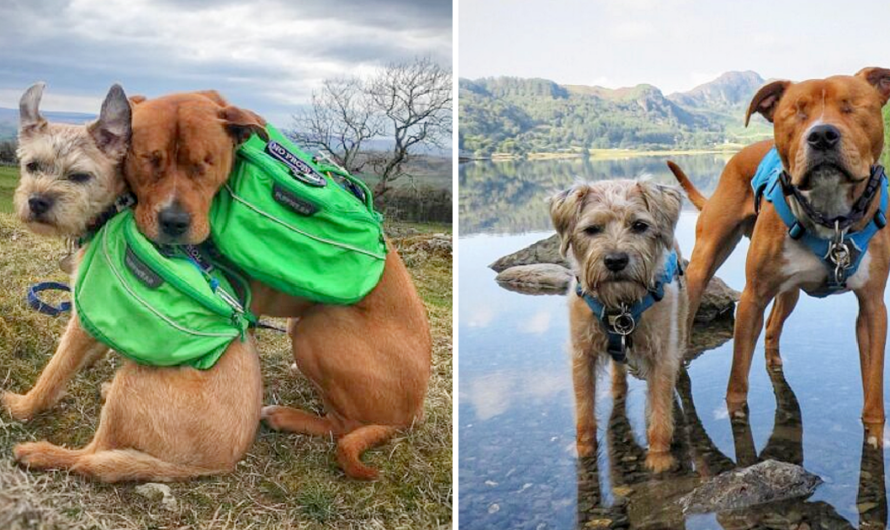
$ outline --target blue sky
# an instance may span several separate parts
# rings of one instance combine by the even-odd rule
[[[1,0],[0,5],[0,107],[16,107],[23,90],[39,79],[48,83],[43,109],[96,113],[111,83],[120,82],[128,93],[155,96],[177,91],[216,88],[234,103],[250,108],[276,123],[286,122],[296,106],[307,103],[312,90],[323,78],[365,73],[382,64],[426,55],[447,66],[452,62],[452,0]]]
[[[738,0],[476,0],[459,2],[459,76],[469,78],[504,75],[524,77],[542,77],[562,83],[600,85],[614,88],[642,83],[655,84],[666,93],[687,90],[730,70],[754,70],[766,78],[807,79],[854,72],[865,66],[890,66],[890,1],[884,0]]]

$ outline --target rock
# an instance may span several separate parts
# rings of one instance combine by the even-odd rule
[[[698,513],[728,511],[791,498],[809,496],[822,482],[821,478],[808,472],[799,466],[773,460],[767,460],[750,467],[728,471],[717,476],[698,487],[679,501],[685,513]]]
[[[510,267],[500,272],[495,279],[501,285],[508,284],[513,290],[530,294],[548,293],[555,294],[564,294],[573,278],[570,270],[564,266],[547,263],[540,264],[519,265]]]
[[[559,253],[559,237],[555,235],[533,244],[525,248],[501,258],[492,263],[489,267],[499,273],[508,268],[520,265],[540,264],[545,263],[560,265],[569,269],[569,264]]]
[[[565,291],[571,278],[570,264],[559,254],[559,238],[556,234],[513,253],[502,257],[488,266],[500,274],[495,279],[507,289],[526,294],[553,294]],[[704,291],[699,309],[695,317],[696,323],[709,323],[732,312],[741,294],[729,287],[720,278],[714,277]],[[684,260],[684,268],[688,265],[688,261]],[[531,268],[536,265],[548,267]],[[567,273],[568,279],[562,280]]]
[[[709,323],[728,313],[732,313],[736,303],[740,298],[740,293],[730,287],[722,280],[715,276],[710,281],[702,296],[700,306],[694,320],[697,323]]]
[[[169,511],[175,511],[177,508],[177,500],[173,495],[170,487],[164,484],[156,483],[146,483],[135,488],[136,493],[153,501],[160,501],[163,508]]]

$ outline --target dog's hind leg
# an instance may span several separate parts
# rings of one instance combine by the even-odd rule
[[[100,451],[82,455],[70,469],[74,472],[97,479],[103,482],[139,481],[166,482],[189,479],[200,476],[220,474],[230,472],[231,468],[221,467],[213,469],[165,461],[135,449],[117,449]]]
[[[311,414],[298,409],[282,406],[267,406],[262,409],[261,417],[271,429],[318,436],[325,436],[338,433],[335,425],[330,419]]]
[[[360,460],[362,453],[371,448],[384,443],[390,439],[397,431],[397,427],[377,425],[367,425],[359,428],[347,434],[339,439],[337,445],[337,460],[347,476],[358,479],[369,480],[377,479],[378,470],[365,465]]]
[[[782,360],[780,354],[780,339],[784,323],[795,307],[799,299],[800,293],[800,289],[794,289],[781,293],[776,297],[766,324],[765,347],[765,354],[767,367],[771,369],[780,368],[782,365]]]
[[[12,417],[19,420],[28,419],[55,404],[64,394],[65,387],[72,377],[82,368],[91,363],[108,351],[108,347],[97,341],[82,328],[76,315],[72,314],[65,332],[56,351],[30,391],[23,395],[7,392],[2,394],[2,404]]]

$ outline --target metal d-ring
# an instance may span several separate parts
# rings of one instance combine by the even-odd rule
[[[615,333],[622,336],[622,340],[633,332],[636,324],[634,319],[626,305],[622,304],[620,308],[621,312],[617,314],[608,316],[609,324]]]
[[[844,240],[847,230],[841,230],[839,226],[839,221],[835,221],[835,225],[834,236],[830,242],[827,256],[830,262],[835,265],[834,275],[836,283],[842,283],[844,279],[844,271],[851,265],[851,253],[847,244]]]

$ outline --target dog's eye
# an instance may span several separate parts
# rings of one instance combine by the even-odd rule
[[[38,162],[29,162],[26,166],[26,170],[30,173],[35,173],[39,170],[40,166]]]
[[[588,235],[595,235],[600,234],[603,230],[601,226],[596,225],[592,225],[585,228],[584,227],[584,232]]]
[[[635,221],[631,226],[631,228],[634,233],[641,234],[645,232],[649,229],[649,225],[645,222],[641,221]]]
[[[68,175],[67,179],[72,182],[77,183],[84,183],[90,180],[93,177],[88,173],[73,173]]]
[[[844,114],[849,114],[853,113],[854,109],[852,104],[847,100],[846,100],[842,102],[841,107],[841,112]]]

